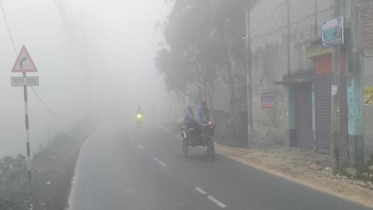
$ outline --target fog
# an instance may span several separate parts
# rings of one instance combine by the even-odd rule
[[[146,112],[152,106],[156,106],[159,112],[164,113],[167,95],[162,77],[158,74],[154,60],[156,52],[163,40],[162,31],[156,28],[157,22],[163,22],[172,5],[162,0],[56,0],[35,0],[31,1],[21,0],[2,0],[4,10],[14,42],[17,54],[24,44],[38,69],[38,73],[28,75],[40,76],[40,86],[33,88],[42,100],[40,101],[32,90],[28,87],[31,151],[34,152],[51,137],[60,132],[67,132],[74,124],[90,115],[93,120],[100,122],[107,120],[129,121],[139,104]],[[23,87],[11,87],[10,80],[11,76],[23,76],[19,73],[11,73],[16,57],[5,21],[1,13],[0,20],[0,71],[0,156],[6,155],[25,154],[25,137]]]

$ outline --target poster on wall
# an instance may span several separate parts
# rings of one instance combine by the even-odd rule
[[[364,88],[364,105],[373,105],[373,86],[367,86],[365,87]]]
[[[322,25],[322,39],[323,47],[326,48],[331,48],[339,45],[343,45],[344,43],[344,32],[343,17],[338,17],[340,18],[334,19],[332,20],[327,22]]]
[[[264,108],[269,108],[274,107],[274,91],[272,90],[262,90],[261,93],[261,106]]]

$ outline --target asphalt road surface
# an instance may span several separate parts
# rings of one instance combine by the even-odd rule
[[[353,203],[315,190],[269,174],[234,161],[220,155],[216,155],[214,163],[208,162],[205,151],[199,148],[190,148],[188,158],[183,157],[181,138],[163,129],[158,125],[145,125],[139,128],[121,123],[106,123],[91,136],[82,147],[76,171],[76,177],[70,200],[70,210],[216,210],[221,209],[244,210],[314,210],[318,209],[337,210],[347,210],[369,209]]]

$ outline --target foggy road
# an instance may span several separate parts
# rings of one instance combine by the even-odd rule
[[[173,210],[180,209],[184,210],[199,209],[203,210],[218,209],[246,209],[261,210],[284,209],[291,210],[338,209],[369,209],[364,207],[277,177],[239,163],[218,154],[213,163],[208,162],[204,150],[198,148],[190,149],[188,158],[184,158],[180,138],[157,125],[145,125],[140,128],[136,128],[132,125],[111,122],[103,125],[82,147],[76,171],[76,178],[70,200],[70,210],[79,210],[125,209],[134,210]]]

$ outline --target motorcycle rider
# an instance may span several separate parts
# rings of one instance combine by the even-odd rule
[[[194,112],[194,104],[190,104],[186,107],[184,117],[184,123],[189,126],[190,125],[194,124],[195,123],[196,123]]]
[[[190,134],[192,137],[193,138],[197,136],[200,128],[199,129],[199,124],[197,122],[195,118],[194,109],[194,104],[189,104],[185,110],[184,121],[184,122],[187,126],[190,132]]]
[[[201,99],[201,103],[198,108],[197,111],[197,122],[200,124],[204,124],[208,122],[210,122],[211,119],[210,110],[207,104],[206,97],[202,97]]]
[[[140,106],[139,105],[135,113],[136,115],[136,122],[138,125],[139,126],[142,122],[142,117],[143,115],[142,110]]]
[[[136,111],[136,115],[140,114],[141,116],[142,114],[142,110],[140,106],[139,105]]]

